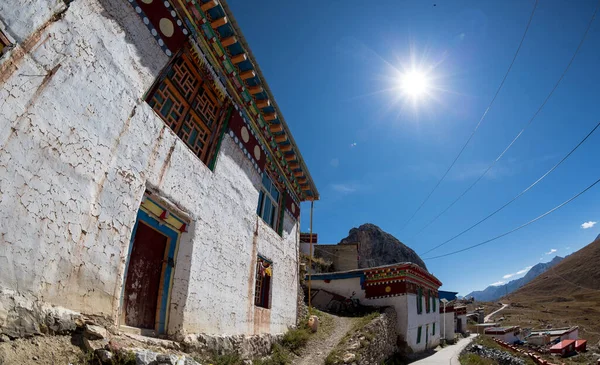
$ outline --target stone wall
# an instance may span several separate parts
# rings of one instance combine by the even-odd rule
[[[352,335],[337,346],[339,347],[335,350],[334,361],[335,364],[351,363],[359,365],[378,365],[397,352],[396,311],[392,308],[387,308],[378,316],[368,323],[351,334]]]
[[[17,45],[0,59],[0,241],[0,291],[15,291],[15,296],[0,296],[0,326],[10,327],[13,334],[20,333],[14,327],[21,312],[38,313],[31,309],[51,305],[89,314],[101,315],[118,325],[125,266],[133,228],[143,195],[148,188],[169,203],[191,222],[186,233],[181,234],[171,292],[168,333],[179,338],[198,333],[236,335],[281,334],[296,322],[298,223],[285,212],[283,236],[279,236],[255,214],[262,177],[230,136],[224,135],[214,171],[209,170],[163,122],[141,98],[169,60],[127,0],[97,0],[65,2],[54,0],[5,0],[0,3],[0,20]],[[253,303],[255,259],[258,253],[273,261],[271,309],[256,308]]]

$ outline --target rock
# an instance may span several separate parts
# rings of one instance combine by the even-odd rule
[[[114,353],[118,352],[121,350],[121,346],[115,341],[114,340],[110,340],[105,346],[105,349]]]
[[[134,353],[136,361],[136,365],[150,365],[157,360],[156,359],[156,358],[158,354],[149,350],[143,349],[131,349]]]
[[[317,332],[319,325],[319,320],[317,316],[313,315],[309,317],[308,322],[308,326],[311,330],[313,332]]]
[[[340,245],[359,242],[359,268],[365,268],[391,264],[402,262],[411,262],[427,270],[426,266],[422,259],[419,257],[415,251],[405,245],[395,237],[373,224],[368,223],[360,226],[361,227],[351,229],[348,236],[340,241]]]
[[[94,325],[86,324],[84,335],[86,338],[93,339],[103,339],[108,338],[108,331],[104,328],[103,327]]]
[[[342,357],[342,361],[346,364],[348,364],[352,362],[356,359],[356,355],[353,353],[347,353]]]
[[[94,351],[98,349],[103,349],[103,348],[108,350],[111,351],[111,349],[106,347],[108,343],[109,342],[105,339],[96,340],[92,340],[86,337],[83,337],[83,343],[85,348],[89,351]],[[112,351],[115,352],[117,351]]]
[[[32,360],[36,361],[40,358],[38,356],[34,356],[33,355]]]
[[[178,363],[179,357],[175,355],[161,354],[156,355],[156,360],[157,364],[171,365],[175,365]]]
[[[355,350],[360,348],[360,342],[355,342],[353,343],[348,346],[348,350]]]
[[[0,342],[8,342],[10,341],[10,337],[7,336],[3,334],[0,334]]]
[[[103,364],[112,364],[113,355],[110,351],[103,349],[97,349],[95,352],[96,355],[100,360]]]

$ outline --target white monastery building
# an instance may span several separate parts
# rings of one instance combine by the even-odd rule
[[[313,289],[320,289],[347,298],[356,298],[362,306],[393,307],[397,314],[397,331],[399,343],[413,352],[418,352],[434,348],[439,344],[441,335],[438,290],[442,283],[434,276],[424,269],[413,263],[402,263],[383,266],[339,272],[315,274],[311,275],[311,285]]]
[[[84,313],[104,316],[120,327],[145,330],[157,335],[174,336],[198,333],[239,335],[280,334],[296,323],[300,203],[320,198],[292,135],[252,54],[227,5],[223,1],[151,0],[22,1],[2,0],[0,8],[0,332],[19,335],[19,313],[50,305]]]

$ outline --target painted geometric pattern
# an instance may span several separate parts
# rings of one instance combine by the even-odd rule
[[[423,287],[422,285],[408,281],[404,278],[398,278],[385,282],[381,282],[371,283],[365,282],[365,296],[370,299],[374,299],[386,297],[397,296],[409,293],[417,295],[419,287]],[[437,291],[432,291],[432,295],[437,296]]]
[[[134,8],[136,12],[140,17],[167,56],[170,56],[178,52],[183,45],[188,36],[189,32],[185,27],[174,9],[168,1],[164,0],[128,0]]]
[[[199,4],[194,0],[186,0],[186,9],[190,13],[195,27],[194,34],[201,34],[206,41],[206,45],[211,53],[215,55],[216,60],[230,78],[225,78],[221,72],[218,73],[223,84],[228,84],[227,80],[229,80],[239,94],[240,98],[240,102],[245,108],[237,107],[243,115],[244,119],[251,119],[245,110],[250,110],[254,116],[257,124],[270,147],[275,152],[278,148],[276,142],[270,133],[267,124],[265,123],[248,91],[244,89],[244,84],[240,77],[231,63],[226,54],[227,52],[222,47],[218,41],[218,37],[210,24],[210,20],[204,12],[200,10]],[[296,208],[298,208],[298,199],[295,197],[305,195],[301,189],[299,183],[288,168],[288,178],[291,189],[287,189],[290,193],[290,195],[296,203]],[[287,163],[284,159],[282,154],[278,156],[279,164],[283,166],[285,172],[285,167]],[[285,208],[297,219],[297,215],[290,207]],[[268,155],[267,160],[272,161],[277,157]]]
[[[266,156],[263,148],[253,130],[239,112],[239,110],[235,110],[232,115],[229,122],[229,133],[230,135],[246,156],[252,162],[255,169],[260,173],[265,170]]]
[[[286,197],[285,201],[286,209],[296,220],[298,219],[300,214],[300,210],[299,206],[292,197],[292,195],[286,188]]]
[[[427,273],[422,272],[408,265],[398,266],[365,271],[366,277],[368,282],[372,282],[393,280],[399,278],[408,278],[426,286],[431,289],[436,290],[441,284],[436,278]]]
[[[175,60],[156,90],[149,98],[149,105],[164,119],[166,123],[188,146],[202,161],[208,164],[211,141],[218,123],[220,103],[215,94],[210,88],[211,84],[204,82],[204,78],[199,74],[187,54],[184,53]]]

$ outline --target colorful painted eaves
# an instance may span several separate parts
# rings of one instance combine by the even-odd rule
[[[228,95],[238,105],[238,111],[254,131],[266,153],[272,170],[276,171],[285,178],[285,183],[294,197],[301,201],[319,200],[319,193],[281,112],[251,51],[229,8],[224,0],[199,0],[139,0],[145,4],[153,1],[171,5],[176,13],[176,20],[182,19],[184,32],[192,44],[200,48],[207,57],[211,70],[223,86]]]

